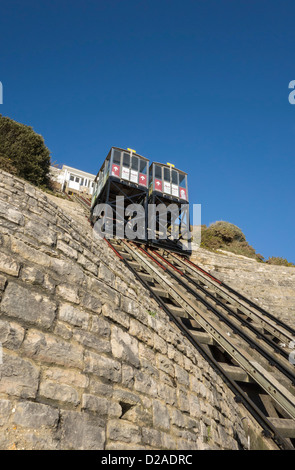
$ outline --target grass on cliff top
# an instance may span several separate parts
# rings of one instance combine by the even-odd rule
[[[224,250],[231,252],[235,254],[245,256],[256,260],[260,262],[265,262],[268,264],[295,267],[295,265],[282,258],[276,257],[271,257],[267,260],[260,254],[256,252],[254,248],[248,243],[244,234],[240,228],[228,222],[222,221],[213,222],[208,228],[206,225],[202,225],[201,230],[201,247],[211,251]]]

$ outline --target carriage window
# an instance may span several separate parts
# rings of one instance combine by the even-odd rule
[[[140,167],[139,171],[141,172],[139,173],[146,174],[147,172],[147,165],[146,161],[143,160],[139,160]]]
[[[123,165],[124,167],[128,167],[129,169],[130,165],[130,155],[126,153],[124,153],[123,156]]]
[[[184,187],[186,187],[186,178],[184,174],[179,173],[179,186]]]
[[[120,165],[121,156],[121,152],[120,152],[116,150],[114,150],[113,153],[113,163],[119,165]]]
[[[109,170],[109,168],[110,160],[107,160],[105,164],[105,174],[107,174]]]
[[[160,179],[162,179],[162,170],[161,172],[162,168],[160,166],[156,165],[155,166],[155,178]]]
[[[176,185],[178,185],[178,172],[176,170],[172,170],[172,183]]]
[[[169,169],[165,167],[164,168],[164,181],[170,182],[170,169]]]
[[[138,157],[134,156],[132,156],[132,170],[138,171]]]

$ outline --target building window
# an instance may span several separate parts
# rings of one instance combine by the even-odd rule
[[[79,183],[80,180],[79,177],[76,177],[75,182],[78,183]]]
[[[74,176],[72,175],[70,175],[70,181],[74,181]]]

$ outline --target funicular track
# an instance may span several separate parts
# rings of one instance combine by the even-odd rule
[[[123,240],[105,240],[121,260],[130,269],[168,315],[170,319],[175,322],[183,333],[206,359],[223,377],[235,395],[236,401],[241,402],[261,426],[265,436],[273,440],[280,449],[295,450],[295,367],[288,361],[290,350],[285,346],[295,339],[295,331],[196,265],[189,260],[169,251],[155,249]]]

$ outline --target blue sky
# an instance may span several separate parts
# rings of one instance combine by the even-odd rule
[[[0,77],[4,90],[4,102],[0,107],[0,113],[32,127],[43,136],[54,161],[96,173],[111,146],[130,147],[154,161],[169,162],[189,173],[189,202],[202,204],[202,223],[208,224],[217,220],[226,220],[240,227],[251,245],[266,258],[270,256],[281,256],[295,263],[294,172],[295,105],[288,103],[288,83],[295,78],[294,56],[295,34],[294,21],[295,1],[253,0],[94,0],[42,0],[2,0],[0,4]]]

